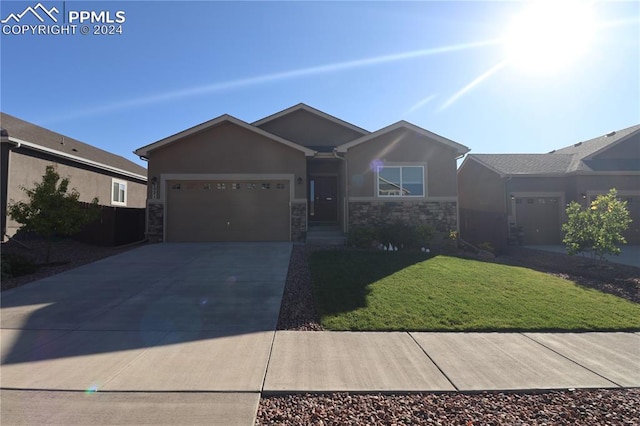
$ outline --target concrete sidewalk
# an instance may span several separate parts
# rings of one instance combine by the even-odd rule
[[[384,333],[360,332],[311,332],[277,331],[263,389],[263,393],[300,392],[364,391],[381,392],[436,391],[506,391],[584,388],[640,387],[640,334],[636,333],[415,333],[396,332]]]
[[[31,362],[3,367],[2,424],[133,424],[137,422],[248,425],[254,424],[260,396],[266,394],[300,392],[385,392],[523,391],[576,388],[615,388],[640,386],[640,333],[493,333],[311,332],[280,331],[262,333],[260,346],[272,347],[269,355],[250,356],[256,341],[251,335],[205,337],[152,344],[143,352],[117,351],[102,359],[96,355]],[[86,379],[92,375],[113,378],[88,392],[68,392],[86,389]],[[55,336],[46,336],[50,343]]]

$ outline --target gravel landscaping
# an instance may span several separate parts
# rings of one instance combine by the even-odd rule
[[[637,425],[639,421],[640,389],[620,390],[593,390],[557,391],[538,393],[486,393],[468,394],[460,393],[395,395],[338,393],[313,395],[308,394],[262,397],[258,410],[256,425],[462,425],[466,426],[483,425]]]

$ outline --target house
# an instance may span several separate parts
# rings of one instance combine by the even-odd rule
[[[223,115],[134,151],[148,162],[149,179],[148,198],[148,237],[158,241],[303,241],[309,228],[329,224],[344,232],[355,226],[372,225],[398,220],[429,224],[444,233],[457,229],[456,160],[469,151],[467,147],[404,121],[371,132],[306,105],[299,104],[249,124],[229,115]]]
[[[460,208],[460,229],[462,238],[476,244],[487,242],[502,250],[510,243],[532,245],[551,244],[560,244],[562,240],[561,225],[566,219],[565,210],[568,203],[576,201],[584,205],[613,188],[617,190],[620,197],[626,201],[633,221],[625,235],[629,244],[640,244],[640,124],[544,154],[473,154],[466,157],[458,172],[458,189]]]
[[[41,182],[47,165],[55,165],[60,177],[70,177],[70,186],[77,189],[80,194],[80,201],[90,202],[94,197],[98,197],[100,205],[121,208],[131,208],[144,209],[146,204],[146,169],[138,164],[119,156],[4,113],[0,113],[1,176],[2,228],[3,236],[13,237],[20,225],[7,217],[7,201],[25,201],[27,197],[20,187],[32,188],[36,182]],[[141,234],[144,238],[144,229]]]

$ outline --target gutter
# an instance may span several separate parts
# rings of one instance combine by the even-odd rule
[[[16,144],[16,148],[20,148],[22,147],[50,154],[58,157],[70,159],[79,163],[91,166],[125,176],[135,178],[147,182],[147,176],[142,175],[94,161],[86,159],[85,158],[69,154],[56,150],[48,148],[29,142],[25,141],[9,136],[6,141]]]

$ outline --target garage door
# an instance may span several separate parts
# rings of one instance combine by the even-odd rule
[[[559,199],[552,197],[538,197],[534,198],[516,198],[516,219],[517,225],[523,227],[524,235],[524,244],[538,245],[547,244],[559,244],[562,242],[560,216]]]
[[[173,242],[236,241],[290,241],[289,181],[278,180],[212,180],[210,181],[167,181],[166,232],[166,240]]]

